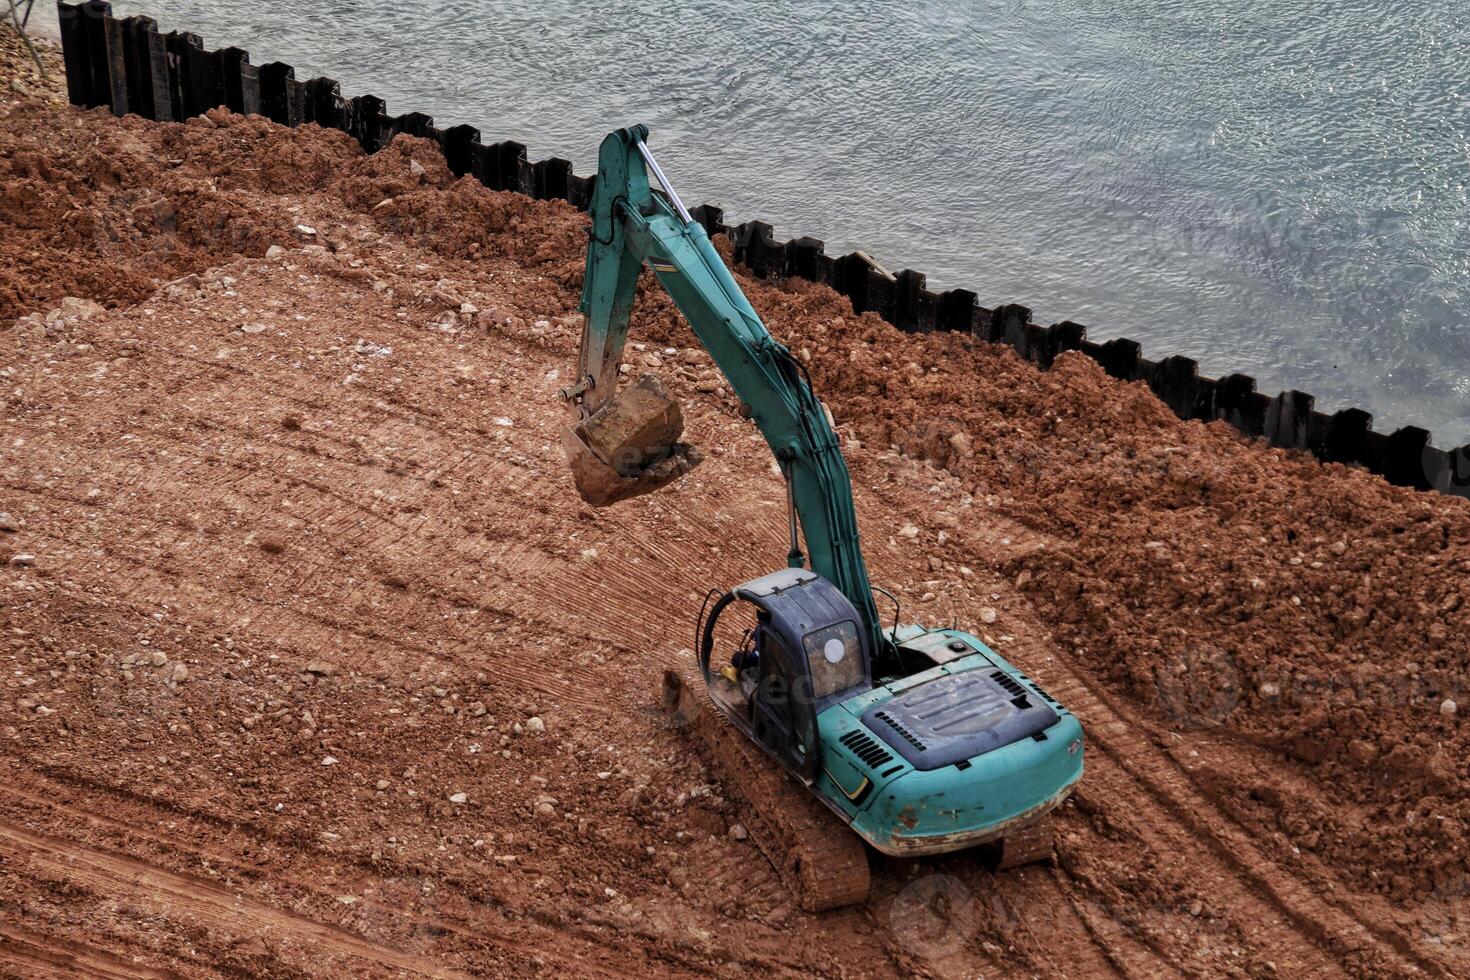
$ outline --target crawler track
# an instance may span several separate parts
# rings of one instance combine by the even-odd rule
[[[675,723],[698,742],[701,753],[716,766],[724,784],[735,787],[747,804],[755,826],[751,830],[756,844],[777,870],[804,910],[818,912],[861,903],[867,898],[870,881],[868,858],[863,842],[804,788],[793,782],[720,713],[697,670],[689,666],[666,669],[660,682],[659,697]]]

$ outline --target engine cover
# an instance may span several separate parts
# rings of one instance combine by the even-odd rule
[[[862,722],[918,770],[930,770],[965,761],[1045,731],[1059,720],[1057,713],[1036,694],[1000,668],[981,668],[938,677],[869,708],[862,716]]]

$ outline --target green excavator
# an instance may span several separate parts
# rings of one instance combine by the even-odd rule
[[[585,321],[576,377],[561,393],[575,413],[564,440],[577,488],[586,501],[600,507],[663,487],[700,463],[698,451],[682,442],[682,410],[651,374],[619,390],[620,363],[639,276],[645,265],[674,301],[773,451],[786,485],[790,539],[787,566],[722,592],[712,589],[698,615],[693,663],[671,665],[662,678],[660,697],[670,715],[702,739],[706,756],[751,805],[753,837],[808,911],[863,902],[869,887],[866,844],[887,855],[922,857],[985,844],[1003,868],[1050,858],[1053,849],[1047,817],[1073,790],[1083,772],[1082,729],[1075,716],[976,636],[957,629],[902,625],[883,626],[862,555],[849,475],[831,422],[801,362],[770,335],[698,222],[692,219],[647,147],[645,126],[612,132],[602,143],[590,209],[591,224],[581,308]]]

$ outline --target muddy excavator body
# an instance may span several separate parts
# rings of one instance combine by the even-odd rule
[[[850,478],[828,413],[816,397],[804,366],[770,335],[698,223],[691,218],[646,146],[647,130],[639,125],[609,134],[600,149],[581,307],[585,322],[576,378],[562,393],[573,414],[563,440],[579,494],[597,507],[656,490],[690,471],[701,459],[682,439],[682,409],[652,374],[619,389],[621,363],[638,276],[646,266],[669,293],[772,450],[786,485],[789,532],[788,566],[712,597],[699,616],[697,649],[663,675],[660,695],[671,716],[701,738],[706,753],[751,806],[755,837],[808,910],[820,910],[863,901],[869,888],[865,844],[892,856],[921,856],[994,843],[1001,868],[1050,857],[1052,844],[1044,817],[1070,794],[1083,773],[1083,730],[1075,717],[977,637],[959,630],[881,624],[860,548]],[[747,628],[721,631],[734,619]],[[832,833],[843,824],[856,833]]]
[[[1081,776],[1081,728],[1075,717],[977,637],[956,629],[895,628],[890,635],[912,672],[878,682],[854,606],[833,585],[808,569],[788,567],[737,586],[717,599],[699,625],[698,674],[716,706],[732,724],[813,791],[840,818],[876,849],[896,857],[937,854],[1004,839],[1009,830],[1027,825],[1061,803]],[[742,614],[753,623],[734,650],[716,649],[720,617]]]

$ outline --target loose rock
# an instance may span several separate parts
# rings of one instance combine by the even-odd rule
[[[104,307],[97,302],[87,299],[68,296],[61,299],[60,310],[63,317],[70,319],[86,319],[97,314],[104,312]]]

